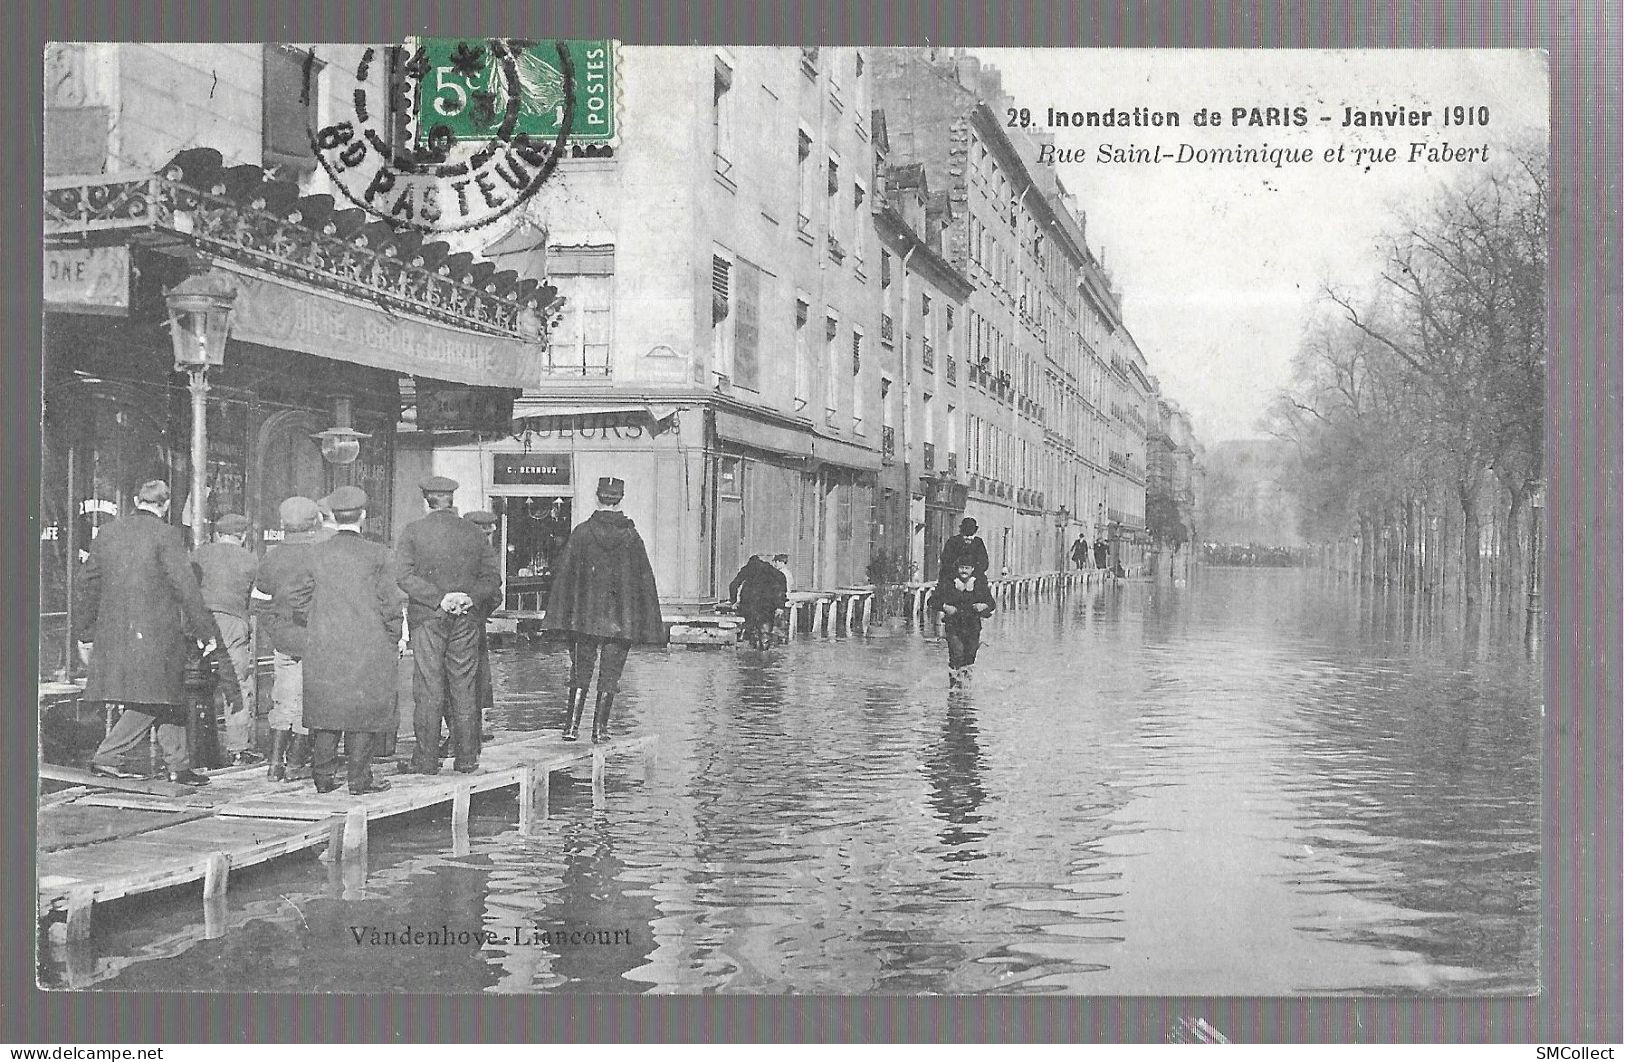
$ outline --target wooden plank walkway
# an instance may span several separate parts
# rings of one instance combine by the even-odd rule
[[[654,735],[613,739],[602,744],[566,743],[557,731],[505,734],[482,750],[482,771],[466,776],[446,768],[438,775],[385,775],[392,789],[355,797],[342,786],[329,794],[316,794],[310,781],[278,783],[267,780],[263,766],[212,773],[208,788],[184,790],[185,803],[149,793],[141,799],[97,793],[40,808],[41,819],[82,807],[103,809],[108,816],[155,820],[152,829],[126,825],[86,839],[88,843],[40,853],[37,871],[39,916],[46,919],[65,911],[69,941],[87,938],[95,903],[200,881],[205,901],[224,895],[231,871],[323,845],[340,859],[365,858],[368,824],[448,803],[451,807],[453,844],[466,841],[470,799],[476,794],[514,787],[519,789],[519,827],[527,834],[548,818],[548,780],[552,772],[579,764],[590,765],[594,808],[604,807],[604,777],[607,759],[641,753],[645,769],[654,750]],[[184,817],[152,815],[161,810],[184,812]]]

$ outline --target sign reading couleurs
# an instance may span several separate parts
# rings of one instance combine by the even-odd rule
[[[525,454],[493,454],[492,485],[568,485],[571,481],[571,455],[564,453],[543,453],[534,452]]]

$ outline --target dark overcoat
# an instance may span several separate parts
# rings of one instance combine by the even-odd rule
[[[447,593],[458,592],[469,594],[478,609],[501,594],[501,575],[496,552],[480,528],[450,509],[434,510],[403,528],[397,541],[395,553],[399,586],[410,598],[408,618],[414,625],[440,613],[440,602]]]
[[[970,636],[979,636],[983,620],[997,609],[988,580],[984,573],[977,572],[973,576],[970,590],[959,589],[957,577],[950,577],[939,581],[934,593],[934,607],[940,611],[945,604],[956,608],[954,615],[945,615],[942,621],[945,627]],[[987,606],[986,613],[979,613],[974,609],[978,603]]]
[[[89,680],[83,696],[87,701],[177,705],[186,703],[184,677],[186,640],[217,638],[217,629],[188,560],[182,533],[151,512],[138,510],[103,527],[92,542],[88,558],[78,571],[75,597],[74,634],[79,641],[94,642],[89,663]]]
[[[785,575],[772,565],[757,557],[752,557],[734,578],[729,587],[730,596],[736,601],[740,615],[755,620],[766,619],[785,605],[787,581]]]
[[[626,640],[639,644],[666,645],[667,637],[653,572],[643,542],[632,520],[617,511],[599,510],[573,530],[554,576],[544,624],[547,629]]]
[[[307,616],[307,645],[303,660],[303,725],[312,729],[393,732],[398,724],[396,691],[398,646],[402,628],[401,611],[405,599],[396,584],[396,574],[390,549],[343,530],[330,539],[311,547],[309,569],[298,578],[290,593],[290,607]]]
[[[980,536],[975,536],[968,540],[961,536],[955,536],[944,542],[939,565],[939,580],[953,577],[958,563],[968,559],[977,572],[984,574],[989,570],[989,560],[986,546]]]

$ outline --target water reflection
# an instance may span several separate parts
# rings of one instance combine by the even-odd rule
[[[962,687],[948,691],[940,739],[928,752],[925,763],[932,791],[931,804],[943,824],[938,836],[948,849],[939,856],[947,862],[983,859],[987,856],[973,845],[988,835],[976,826],[983,821],[978,812],[986,798],[982,780],[983,768],[972,692]]]
[[[660,767],[646,780],[612,767],[606,810],[593,811],[585,779],[555,779],[552,819],[530,839],[513,830],[513,799],[479,800],[467,839],[448,845],[444,820],[374,833],[365,881],[328,883],[314,861],[234,876],[226,915],[214,912],[207,941],[194,906],[151,906],[97,938],[95,958],[47,964],[46,979],[137,989],[159,978],[178,987],[358,991],[952,993],[1062,992],[1099,994],[1516,993],[1535,990],[1539,948],[1539,669],[1505,615],[1486,609],[1476,621],[1315,572],[1198,570],[1185,586],[1126,582],[1000,612],[988,625],[972,686],[951,693],[934,631],[880,630],[858,638],[802,639],[770,653],[680,650],[633,654],[623,682],[621,727],[660,736]],[[515,927],[625,930],[621,942],[584,948],[503,939],[449,953],[413,947],[380,952],[346,943],[346,925],[406,923],[512,932]],[[521,647],[496,653],[500,724],[522,730],[557,725],[562,656]]]

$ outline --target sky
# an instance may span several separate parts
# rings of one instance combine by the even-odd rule
[[[1058,163],[1056,171],[1085,214],[1086,239],[1110,272],[1123,299],[1125,321],[1165,392],[1189,411],[1202,443],[1260,436],[1258,422],[1272,398],[1290,384],[1291,361],[1307,323],[1326,308],[1321,295],[1327,285],[1358,288],[1376,278],[1381,237],[1445,186],[1484,168],[1480,162],[1408,161],[1412,141],[1489,148],[1493,161],[1509,143],[1546,137],[1549,109],[1546,56],[1539,52],[1500,50],[1351,50],[1343,51],[1012,49],[976,48],[971,54],[998,67],[1014,106],[1028,108],[1035,126],[1046,122],[1046,111],[1154,110],[1179,112],[1179,128],[1052,128],[1057,148],[1082,148],[1087,161]],[[1183,142],[1197,148],[1313,148],[1316,161],[1282,168],[1261,164],[1106,163],[1097,160],[1101,145],[1177,151]],[[1346,106],[1365,111],[1395,108],[1432,112],[1427,126],[1344,128]],[[1231,125],[1231,108],[1307,108],[1306,128]],[[1442,126],[1447,107],[1488,108],[1488,126]],[[1356,148],[1397,148],[1396,160],[1353,163]],[[1224,122],[1217,130],[1191,124],[1198,109],[1218,110]],[[1342,144],[1344,161],[1323,162],[1324,152]]]

